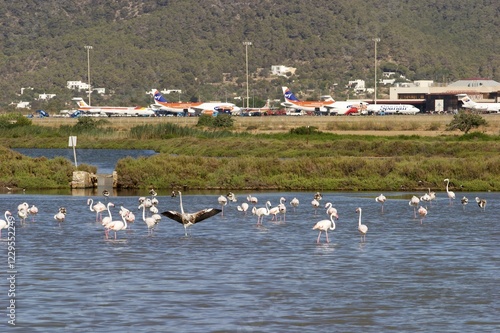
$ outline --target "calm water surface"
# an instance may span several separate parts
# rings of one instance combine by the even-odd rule
[[[464,210],[458,199],[450,206],[445,192],[440,192],[421,225],[408,204],[411,193],[384,193],[388,198],[383,211],[374,199],[379,193],[323,193],[322,207],[330,200],[338,210],[340,217],[327,245],[323,233],[320,244],[316,243],[317,231],[311,229],[317,221],[327,218],[324,208],[315,212],[311,205],[313,193],[252,193],[259,198],[258,208],[269,199],[275,206],[282,195],[287,199],[286,221],[274,222],[267,216],[262,227],[256,226],[257,218],[249,212],[246,216],[235,207],[245,201],[246,193],[236,193],[239,200],[224,207],[224,216],[220,214],[193,226],[189,236],[185,238],[183,226],[164,217],[153,236],[148,236],[147,228],[140,215],[137,196],[116,196],[109,199],[116,205],[111,212],[116,219],[121,205],[136,212],[136,222],[114,239],[105,240],[101,225],[86,204],[87,197],[64,195],[0,194],[0,210],[17,212],[17,205],[26,202],[39,208],[39,214],[23,223],[16,221],[16,329],[27,332],[494,332],[500,331],[500,277],[499,224],[500,206],[498,193],[458,193],[457,197],[467,195],[471,201]],[[0,288],[3,327],[7,326],[8,289],[6,229],[0,241],[3,261]],[[221,193],[200,194],[184,193],[184,208],[189,211],[218,206],[217,198]],[[179,199],[159,195],[159,210],[179,210]],[[363,207],[362,222],[369,227],[365,242],[361,242],[357,229],[358,220],[357,207]],[[61,205],[68,209],[66,221],[58,224],[53,217]],[[484,212],[472,201],[476,195],[486,198],[489,202]],[[295,213],[288,203],[295,196],[301,202]]]
[[[154,155],[156,152],[152,150],[117,149],[77,149],[75,149],[78,166],[79,165],[84,163],[91,165],[96,166],[98,173],[108,174],[112,173],[118,160],[127,157],[131,157],[135,158],[143,156],[145,157]],[[74,154],[72,148],[62,149],[49,149],[27,148],[16,148],[11,150],[13,150],[30,157],[39,157],[44,156],[48,158],[63,157],[74,163]]]

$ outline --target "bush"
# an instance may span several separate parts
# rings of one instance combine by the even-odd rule
[[[290,129],[290,134],[302,135],[317,134],[322,132],[318,131],[318,128],[314,126],[300,126],[302,127],[294,128]]]
[[[467,134],[472,128],[477,128],[483,125],[487,125],[487,121],[479,115],[464,111],[460,111],[459,113],[454,116],[452,121],[448,124],[446,129],[449,131],[457,129]]]

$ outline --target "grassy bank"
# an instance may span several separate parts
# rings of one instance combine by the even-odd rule
[[[78,148],[153,149],[161,153],[150,158],[122,159],[117,166],[119,186],[123,188],[141,188],[154,187],[160,189],[188,188],[199,189],[349,190],[373,190],[382,191],[443,189],[443,178],[451,178],[451,188],[473,191],[498,191],[500,187],[500,138],[498,134],[500,117],[496,115],[487,117],[489,126],[469,135],[444,131],[452,116],[418,116],[367,117],[238,117],[231,131],[217,131],[196,127],[196,118],[110,118],[86,127],[74,119],[37,119],[31,126],[21,126],[4,129],[0,135],[5,145],[12,147],[66,148],[69,135],[78,135]],[[10,178],[2,180],[16,186],[16,173],[11,171]],[[56,186],[68,184],[66,179]],[[291,129],[303,129],[290,134]],[[2,164],[9,163],[3,158]]]

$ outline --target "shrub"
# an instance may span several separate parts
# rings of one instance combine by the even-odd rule
[[[453,119],[447,126],[447,130],[449,131],[457,129],[467,134],[472,128],[477,128],[483,125],[487,125],[487,121],[479,115],[464,111],[460,111],[458,114],[454,115]]]

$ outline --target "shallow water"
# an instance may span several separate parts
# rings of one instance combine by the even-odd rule
[[[77,164],[87,164],[97,167],[97,172],[103,174],[110,174],[113,172],[118,160],[127,157],[137,158],[142,156],[147,157],[157,153],[153,150],[118,149],[77,149],[75,151]],[[50,159],[56,157],[63,157],[74,163],[75,159],[75,155],[72,148],[62,149],[14,148],[13,150],[30,157],[39,157],[44,156]]]
[[[136,213],[136,222],[125,231],[118,232],[117,239],[106,240],[100,223],[96,223],[96,214],[90,211],[84,196],[13,194],[1,194],[0,210],[17,212],[17,205],[23,202],[37,205],[40,213],[23,224],[16,219],[16,326],[29,328],[29,332],[366,332],[491,332],[500,330],[499,272],[500,262],[498,217],[500,212],[498,193],[464,193],[471,201],[464,210],[458,199],[450,206],[445,192],[438,193],[438,200],[428,207],[428,214],[421,224],[408,203],[411,193],[384,193],[388,198],[383,211],[374,198],[380,193],[323,193],[322,207],[330,200],[338,210],[340,217],[327,245],[323,233],[320,244],[316,243],[317,231],[311,229],[317,221],[327,218],[324,208],[314,211],[310,203],[314,193],[252,193],[259,198],[258,207],[263,207],[266,200],[276,205],[282,195],[287,199],[286,221],[274,222],[267,216],[261,228],[256,225],[257,218],[249,211],[246,216],[235,208],[246,199],[246,193],[236,193],[239,201],[223,207],[225,212],[193,226],[187,238],[181,224],[163,217],[156,231],[150,236],[137,208],[138,196],[119,196],[109,198],[116,205],[112,212],[116,220],[121,204]],[[209,207],[218,207],[217,198],[222,193],[196,194],[184,193],[184,208],[190,212]],[[4,322],[7,327],[8,281],[2,277],[0,284],[0,299]],[[179,199],[159,195],[159,211],[179,210]],[[358,220],[357,207],[362,207],[362,222],[369,227],[365,242],[361,241],[357,229]],[[3,230],[0,242],[4,260],[2,276],[7,275],[7,231]],[[53,217],[61,205],[69,210],[65,222],[57,223]],[[484,212],[473,201],[476,194],[489,200]],[[301,202],[295,213],[288,202],[296,196]]]

